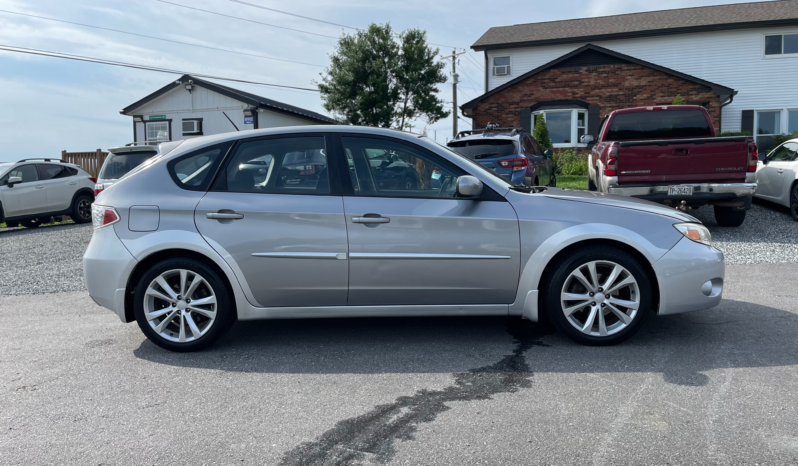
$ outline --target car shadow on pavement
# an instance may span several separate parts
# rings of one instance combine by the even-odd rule
[[[419,373],[460,373],[492,365],[521,347],[530,371],[536,373],[572,373],[661,372],[666,382],[681,385],[707,385],[706,371],[727,368],[789,366],[798,364],[798,314],[745,302],[725,300],[717,308],[688,314],[652,317],[639,333],[623,344],[609,347],[586,347],[574,343],[547,325],[507,318],[487,317],[322,319],[240,322],[210,350],[196,353],[171,353],[145,340],[134,352],[136,357],[158,364],[219,370],[258,373],[340,374]]]

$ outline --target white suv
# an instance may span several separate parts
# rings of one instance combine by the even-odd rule
[[[8,225],[20,224],[29,228],[38,226],[49,221],[50,217],[68,215],[77,223],[91,222],[91,205],[94,199],[94,185],[97,180],[78,166],[63,162],[58,159],[27,159],[14,163],[0,163],[0,223],[4,222]]]

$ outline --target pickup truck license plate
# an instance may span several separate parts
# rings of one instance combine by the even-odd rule
[[[669,185],[668,196],[693,196],[693,186],[687,185]]]

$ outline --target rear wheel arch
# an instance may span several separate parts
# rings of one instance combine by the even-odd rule
[[[138,283],[148,270],[155,265],[165,260],[179,258],[186,258],[195,260],[202,263],[210,268],[220,277],[224,284],[231,299],[231,304],[237,319],[237,306],[234,289],[227,274],[215,261],[203,254],[198,252],[186,249],[169,249],[155,252],[138,262],[129,277],[126,285],[125,296],[125,322],[132,322],[135,320],[134,309],[134,293]]]
[[[549,283],[558,263],[563,258],[582,248],[593,246],[601,246],[612,247],[620,250],[631,256],[639,263],[646,273],[651,282],[652,302],[652,307],[655,313],[659,313],[660,298],[658,278],[650,261],[638,250],[628,244],[619,241],[608,239],[590,239],[574,243],[564,248],[555,254],[547,263],[541,275],[536,289],[541,290]],[[539,313],[539,318],[545,314],[545,293],[541,292],[538,297],[538,309],[544,311]]]
[[[92,200],[93,202],[94,198],[94,191],[88,188],[82,188],[80,189],[74,193],[70,203],[70,208],[74,203],[77,198],[82,195],[88,195]]]

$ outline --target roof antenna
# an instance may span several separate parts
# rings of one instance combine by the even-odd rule
[[[223,113],[230,122],[234,127],[237,130],[235,131],[240,131],[239,129],[226,113],[226,112],[223,111]]]

